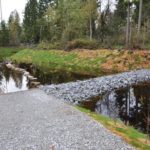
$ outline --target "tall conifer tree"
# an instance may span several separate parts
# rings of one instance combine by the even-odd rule
[[[39,41],[39,34],[37,21],[38,15],[38,5],[37,0],[29,0],[26,5],[25,10],[24,18],[23,22],[24,30],[25,40],[28,42],[33,42],[35,43]]]

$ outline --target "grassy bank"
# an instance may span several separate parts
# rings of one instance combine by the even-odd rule
[[[9,58],[18,64],[20,63],[33,64],[40,68],[43,72],[55,72],[59,71],[72,72],[76,73],[81,74],[95,75],[98,76],[102,74],[110,74],[116,72],[121,72],[135,69],[146,68],[150,68],[150,51],[124,51],[112,50],[114,51],[108,50],[96,50],[92,51],[88,50],[74,50],[69,52],[57,50],[48,50],[50,51],[38,50],[26,49],[21,51],[20,51],[10,57]],[[134,146],[140,149],[149,150],[150,148],[150,144],[149,140],[146,144],[146,140],[147,136],[146,135],[139,132],[133,128],[128,126],[126,126],[120,121],[115,122],[109,118],[102,116],[88,110],[78,107],[77,107],[79,110],[86,113],[91,117],[100,122],[110,130],[116,134],[120,135],[121,136],[128,142]]]
[[[0,61],[1,61],[7,58],[20,51],[22,49],[20,48],[10,47],[4,48],[6,47],[0,47]]]
[[[150,141],[148,140],[147,139],[147,135],[142,133],[141,133],[132,127],[128,126],[126,126],[120,121],[115,122],[115,121],[109,118],[96,113],[90,111],[86,109],[80,107],[76,107],[76,108],[85,113],[97,121],[101,123],[111,131],[116,134],[122,137],[129,143],[135,147],[141,150],[149,150],[150,148]]]
[[[93,51],[87,50],[76,50],[69,52],[62,51],[58,50],[49,50],[51,51],[37,50],[26,49],[24,50],[19,52],[11,57],[12,60],[18,63],[32,63],[36,65],[44,71],[49,72],[54,72],[61,71],[72,72],[80,74],[96,75],[97,76],[102,74],[107,73],[121,72],[135,69],[144,68],[150,68],[150,51],[135,51],[131,52],[131,51],[103,50],[97,50]]]

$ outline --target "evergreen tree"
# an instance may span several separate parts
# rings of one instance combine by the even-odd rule
[[[114,39],[112,39],[112,35],[113,37],[115,33],[114,22],[116,22],[112,19],[114,19],[113,12],[111,10],[111,4],[109,0],[107,2],[106,8],[101,12],[100,13],[100,17],[99,15],[98,22],[97,33],[98,41],[99,39],[102,43],[105,42],[105,44],[109,47],[112,43]]]
[[[122,46],[125,42],[125,37],[126,39],[126,44],[128,47],[133,43],[135,43],[135,35],[137,38],[137,31],[139,12],[139,0],[116,0],[116,10],[111,9],[111,0],[107,0],[107,6],[104,8],[102,5],[102,0],[41,0],[29,0],[27,4],[25,9],[25,13],[23,23],[23,30],[25,41],[30,42],[48,41],[51,42],[58,42],[65,45],[69,41],[80,38],[87,38],[91,39],[96,38],[104,45],[108,45],[110,46],[114,44]],[[150,14],[150,0],[143,0],[143,5],[141,23],[141,31],[140,35],[142,35],[142,31],[144,33],[142,38],[146,38],[148,34],[148,28],[150,20],[149,18]],[[125,36],[126,31],[126,37]]]
[[[75,0],[70,0],[69,3],[65,0],[54,0],[48,1],[40,0],[39,3],[39,7],[43,8],[39,10],[39,11],[42,17],[41,16],[38,20],[39,29],[40,33],[40,39],[41,41],[45,40],[56,41],[61,41],[62,43],[66,43],[66,42],[74,39],[77,38],[89,37],[91,39],[93,38],[95,29],[95,21],[97,18],[97,1],[95,0],[79,0],[73,1]],[[44,12],[46,9],[48,11]],[[44,10],[42,11],[40,11],[40,10]]]
[[[50,6],[53,6],[55,2],[55,0],[39,0],[38,9],[38,25],[40,33],[39,32],[40,36],[39,34],[40,38],[40,41],[44,40],[48,40],[50,39],[49,37],[50,35],[48,37],[49,31],[49,25],[52,25],[48,23],[47,20],[46,15],[47,17],[47,12]]]
[[[117,25],[117,27],[121,25],[125,25],[126,21],[127,14],[126,9],[127,11],[127,5],[125,1],[126,0],[117,0],[116,9],[114,13],[115,25]]]
[[[3,46],[8,46],[9,42],[9,32],[6,24],[5,21],[2,21],[1,24],[0,37],[0,45]]]
[[[11,13],[9,19],[8,26],[9,24],[9,36],[10,40],[8,41],[10,41],[10,45],[19,45],[20,41],[21,28],[20,24],[20,20],[18,12],[16,10],[12,12]]]
[[[24,30],[24,34],[26,42],[32,42],[37,43],[39,40],[39,33],[37,21],[38,17],[38,5],[37,0],[29,0],[26,5],[25,10],[23,24]]]
[[[50,5],[50,3],[51,5],[53,0],[39,0],[39,6],[38,7],[39,11],[38,9],[39,13],[38,14],[39,18],[43,17],[44,14],[47,10]]]

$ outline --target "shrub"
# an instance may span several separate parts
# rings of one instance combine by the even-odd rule
[[[62,49],[61,46],[62,45],[58,42],[52,43],[42,41],[42,43],[41,41],[38,45],[38,49],[49,50],[54,49],[52,50],[57,50]]]
[[[95,40],[81,39],[75,39],[77,40],[69,41],[66,46],[66,50],[70,50],[79,48],[88,49],[97,49],[98,47],[98,42]]]

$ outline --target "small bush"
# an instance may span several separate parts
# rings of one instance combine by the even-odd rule
[[[88,49],[97,49],[98,47],[98,42],[95,40],[80,39],[76,39],[76,40],[71,41],[67,43],[66,48],[66,50],[70,50],[79,48]]]
[[[57,50],[62,49],[61,46],[62,45],[58,42],[52,43],[42,41],[42,43],[41,41],[38,45],[38,49],[49,50],[53,49],[51,50]]]

